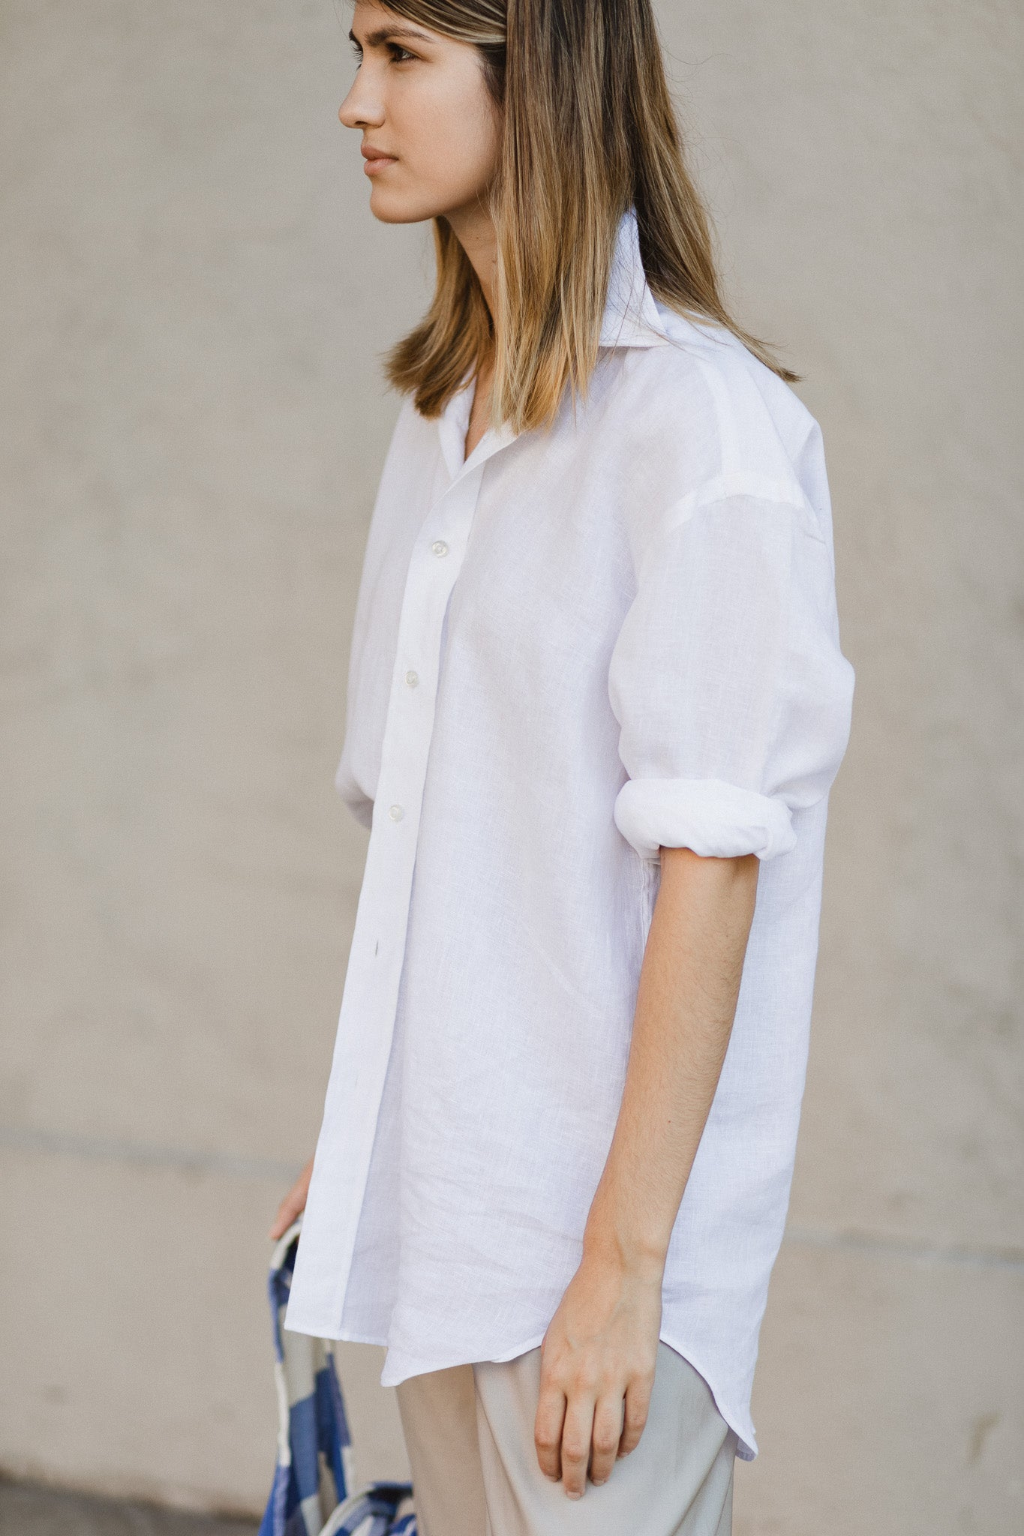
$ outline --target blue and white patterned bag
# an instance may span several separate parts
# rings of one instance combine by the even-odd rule
[[[376,1482],[355,1489],[353,1453],[342,1393],[335,1366],[333,1342],[283,1330],[301,1223],[301,1217],[287,1230],[274,1249],[268,1277],[276,1361],[275,1366],[279,1416],[277,1466],[259,1536],[415,1536],[416,1520],[411,1508],[412,1486],[407,1483]]]

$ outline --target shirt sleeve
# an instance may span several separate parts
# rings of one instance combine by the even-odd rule
[[[356,820],[369,829],[372,824],[374,801],[366,795],[352,773],[348,752],[344,747],[335,777],[335,787]]]
[[[335,787],[356,820],[366,827],[371,828],[374,802],[364,790],[356,774],[354,759],[356,755],[358,707],[361,683],[361,660],[367,637],[370,583],[367,574],[367,562],[365,556],[353,622],[348,678],[344,741],[334,780]]]
[[[812,806],[827,794],[844,754],[850,729],[853,671],[839,649],[831,551],[810,508],[794,490],[793,501],[758,495],[722,495],[704,503],[694,496],[666,517],[643,551],[637,572],[637,589],[617,637],[609,663],[608,696],[620,727],[619,754],[628,776],[613,805],[619,831],[645,859],[658,859],[660,847],[688,847],[700,855],[726,857],[754,854],[766,861],[795,847],[792,813]]]

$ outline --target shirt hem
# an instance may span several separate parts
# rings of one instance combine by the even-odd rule
[[[498,1353],[432,1361],[414,1360],[411,1369],[397,1369],[391,1375],[385,1359],[380,1380],[381,1387],[394,1387],[415,1376],[437,1370],[453,1368],[484,1359],[498,1363],[504,1363],[540,1346],[547,1329]],[[704,1379],[715,1400],[716,1408],[728,1426],[737,1436],[737,1459],[749,1462],[755,1460],[759,1454],[752,1426],[720,1401],[711,1379],[694,1352],[676,1339],[662,1332],[658,1337],[689,1363]],[[386,1349],[390,1347],[386,1339],[360,1334],[350,1329],[339,1329],[323,1335],[339,1341],[374,1345]]]
[[[687,1361],[703,1378],[711,1392],[720,1415],[737,1436],[737,1458],[744,1461],[754,1461],[759,1454],[752,1425],[748,1415],[738,1415],[727,1405],[722,1403],[713,1384],[712,1375],[707,1372],[694,1352],[685,1345],[662,1332],[660,1339]]]

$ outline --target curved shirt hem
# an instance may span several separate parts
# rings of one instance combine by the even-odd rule
[[[547,1329],[524,1341],[496,1353],[479,1354],[467,1359],[420,1360],[410,1356],[400,1356],[392,1363],[390,1347],[385,1339],[358,1334],[350,1330],[339,1330],[326,1336],[340,1341],[375,1345],[389,1350],[380,1379],[381,1387],[395,1387],[411,1377],[437,1370],[453,1368],[483,1359],[503,1364],[541,1345]],[[752,1424],[748,1416],[735,1413],[729,1406],[722,1403],[710,1377],[690,1350],[662,1331],[658,1338],[683,1358],[702,1376],[712,1393],[717,1409],[726,1423],[737,1435],[737,1458],[744,1461],[753,1461],[759,1455]]]

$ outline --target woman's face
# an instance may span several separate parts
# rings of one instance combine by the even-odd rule
[[[501,115],[485,84],[482,56],[474,46],[444,36],[396,16],[374,0],[356,0],[351,35],[359,61],[356,78],[338,113],[343,125],[362,131],[365,169],[371,183],[370,211],[380,220],[393,223],[413,222],[470,211],[491,182],[496,167]]]

